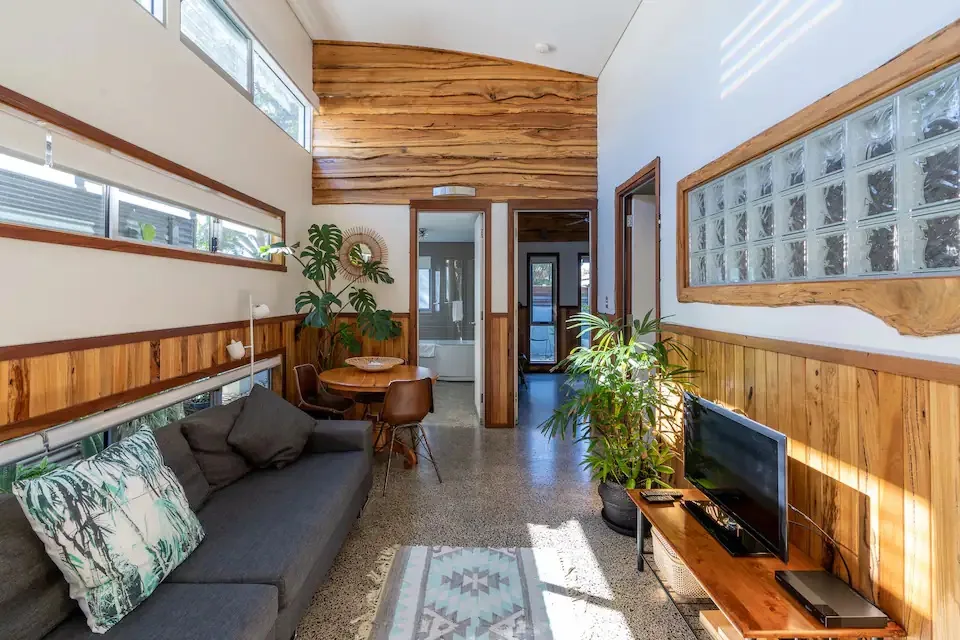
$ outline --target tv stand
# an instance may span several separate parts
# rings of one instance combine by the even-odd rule
[[[773,556],[751,534],[746,531],[709,500],[691,500],[684,499],[681,504],[733,557],[762,557]]]
[[[662,540],[698,581],[714,604],[726,617],[734,628],[747,640],[782,638],[840,638],[847,639],[904,637],[906,631],[893,620],[884,629],[868,628],[827,628],[816,618],[775,579],[776,571],[809,571],[821,568],[811,557],[796,546],[790,545],[788,564],[776,557],[733,557],[694,515],[694,510],[676,503],[660,504],[646,502],[635,489],[627,491],[638,510],[638,530],[642,530],[645,519],[655,528]],[[699,502],[707,499],[700,491],[681,489],[685,501]],[[643,537],[637,536],[638,569],[645,570]]]

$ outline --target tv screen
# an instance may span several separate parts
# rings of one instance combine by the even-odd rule
[[[684,426],[685,478],[690,482],[770,552],[786,561],[788,556],[787,527],[788,520],[786,436],[763,425],[689,393],[686,397]]]

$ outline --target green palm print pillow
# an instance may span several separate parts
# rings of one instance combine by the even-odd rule
[[[22,480],[14,485],[13,490],[33,529],[41,539],[48,554],[59,567],[70,586],[70,594],[79,604],[93,632],[104,633],[151,595],[162,580],[186,558],[204,538],[204,532],[196,516],[190,509],[182,487],[171,469],[165,466],[153,433],[147,427],[91,458],[62,467],[37,478]]]

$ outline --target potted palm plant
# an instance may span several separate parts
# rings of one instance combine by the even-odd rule
[[[636,531],[636,510],[625,490],[637,488],[668,487],[668,476],[673,473],[672,461],[677,454],[677,430],[665,418],[679,415],[684,390],[691,387],[692,370],[687,367],[688,349],[672,339],[655,337],[652,342],[644,341],[650,336],[660,336],[660,321],[650,312],[641,320],[625,323],[586,313],[574,315],[569,323],[594,336],[590,347],[578,347],[556,368],[565,368],[568,375],[568,400],[540,425],[541,432],[550,438],[569,436],[587,444],[582,464],[600,484],[598,490],[603,503],[602,516],[610,528],[626,535],[634,535]]]

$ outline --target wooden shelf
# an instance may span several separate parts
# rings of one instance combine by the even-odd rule
[[[814,570],[822,568],[802,551],[791,544],[789,564],[772,557],[757,558],[732,556],[679,504],[652,504],[645,501],[636,490],[628,490],[629,495],[640,511],[697,579],[713,601],[745,639],[778,638],[893,638],[906,636],[903,628],[891,621],[885,629],[865,629],[859,628],[827,629],[803,609],[801,605],[775,581],[775,570]],[[703,500],[704,496],[697,490],[684,490],[684,499]]]

